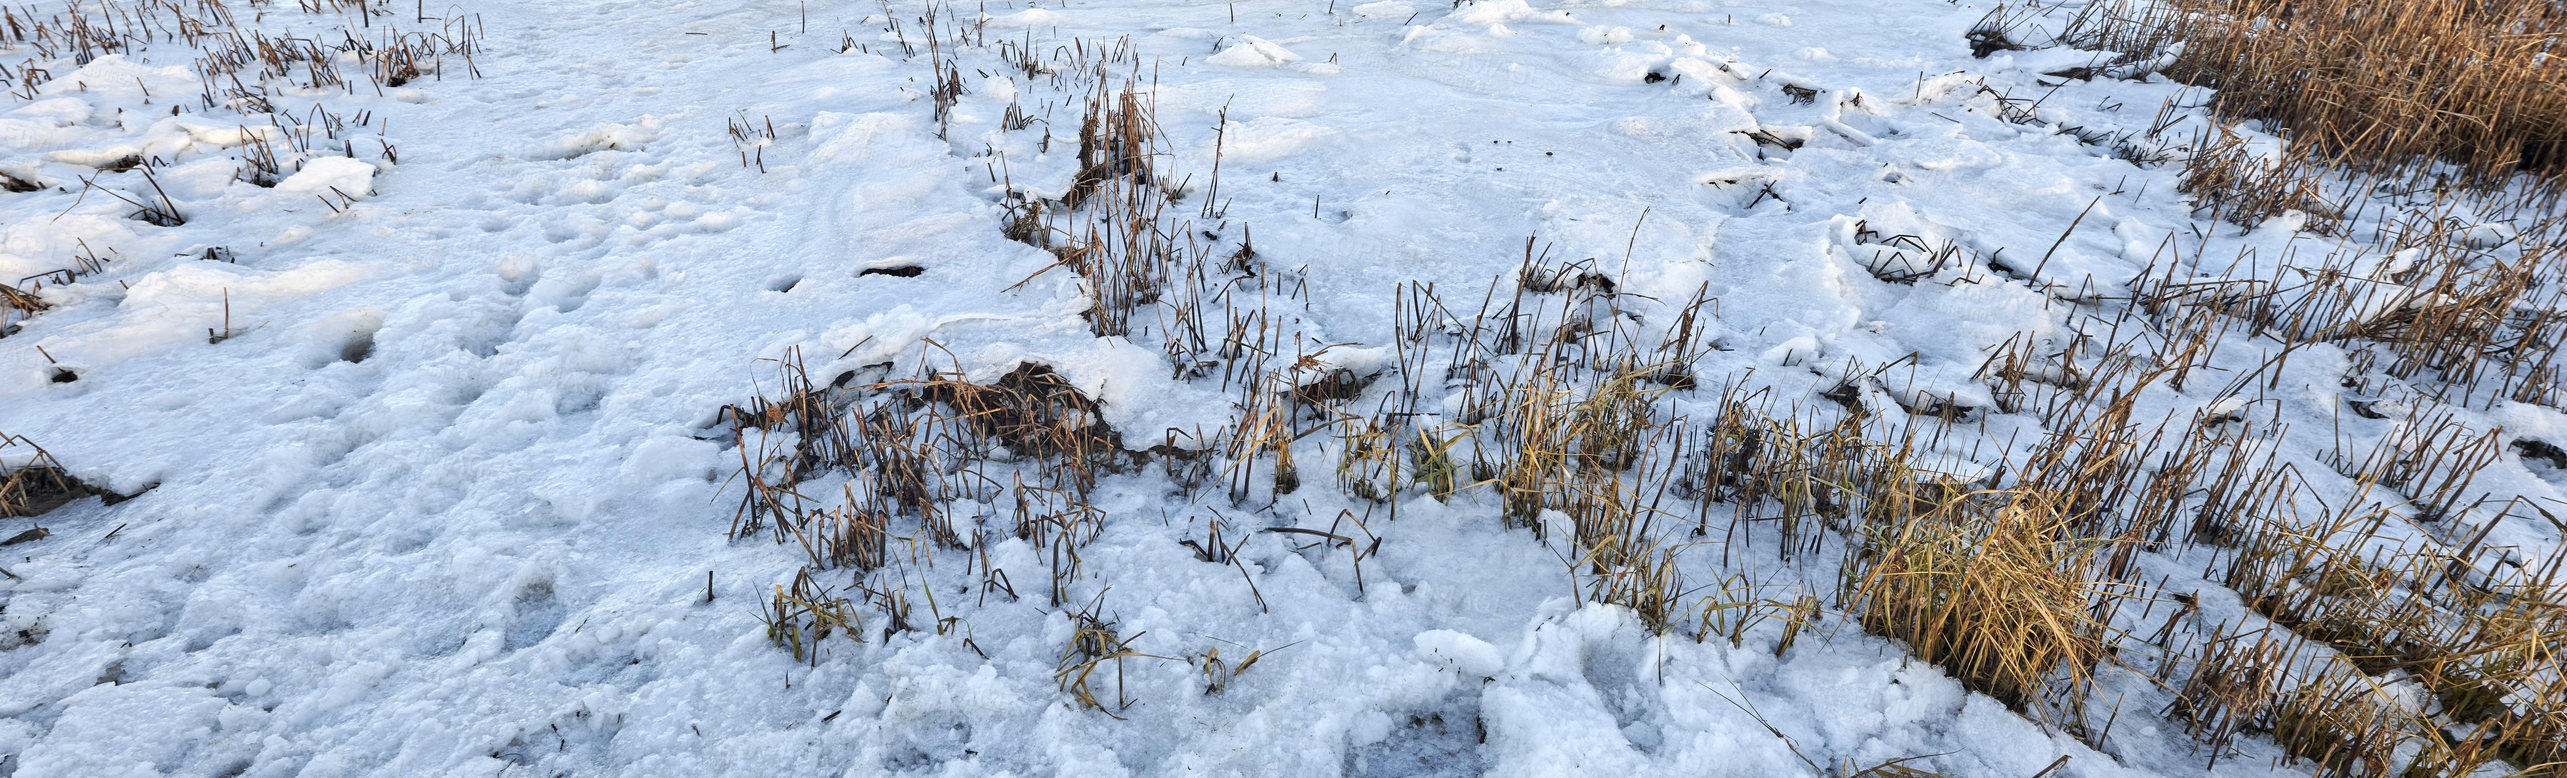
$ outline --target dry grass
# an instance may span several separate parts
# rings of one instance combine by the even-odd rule
[[[52,306],[35,295],[6,284],[0,284],[0,337],[5,337],[18,329],[18,322],[48,309]]]
[[[393,163],[399,156],[372,110],[334,113],[335,98],[370,89],[376,97],[420,79],[479,75],[475,61],[484,32],[473,15],[377,24],[387,10],[359,2],[304,0],[301,14],[329,14],[320,28],[298,33],[278,33],[279,17],[293,15],[261,1],[244,17],[220,0],[189,2],[103,0],[62,4],[57,12],[40,11],[32,5],[0,9],[0,45],[13,67],[0,68],[0,85],[17,101],[36,100],[57,75],[109,55],[129,55],[145,61],[185,62],[199,78],[199,94],[149,95],[152,109],[238,127],[236,178],[270,188],[311,158],[356,154],[360,139]],[[166,160],[133,154],[93,164],[96,174],[76,174],[78,198],[101,196],[130,205],[129,218],[158,227],[179,227],[190,220],[156,178]],[[69,284],[100,273],[117,255],[113,247],[89,248],[86,243],[65,267],[0,283],[0,337],[16,330],[18,322],[48,308],[38,295],[46,283]],[[47,182],[0,172],[0,190],[32,193],[48,188]],[[335,213],[350,207],[354,197],[319,198]],[[51,186],[72,191],[69,180],[57,179]]]
[[[2464,177],[2484,182],[2500,181],[2518,170],[2567,171],[2567,66],[2550,48],[2567,30],[2567,16],[2552,3],[2445,0],[2381,3],[2358,0],[2169,0],[2091,5],[2074,39],[2127,51],[2157,51],[2179,42],[2183,48],[2164,72],[2179,81],[2218,88],[2217,107],[2234,116],[2274,121],[2327,149],[2328,155],[2428,176],[2433,171],[2410,165],[2417,160],[2449,160]]]
[[[1098,336],[1117,337],[1134,333],[1136,311],[1161,301],[1179,281],[1197,280],[1208,248],[1192,244],[1194,231],[1170,206],[1183,189],[1163,183],[1159,161],[1164,138],[1154,118],[1152,102],[1128,81],[1120,91],[1110,89],[1099,64],[1078,133],[1078,168],[1066,191],[1057,199],[1011,197],[1006,232],[1010,238],[1050,251],[1060,264],[1078,274],[1092,305],[1085,316]],[[1205,339],[1198,333],[1187,342],[1200,347]]]
[[[24,46],[40,61],[66,58],[81,66],[107,54],[138,52],[157,44],[176,42],[196,50],[195,70],[202,76],[201,108],[227,106],[246,114],[267,114],[292,90],[354,91],[361,84],[379,94],[421,78],[440,78],[448,73],[448,57],[462,61],[464,75],[479,76],[474,60],[484,33],[475,17],[462,15],[449,19],[416,18],[410,21],[423,29],[371,24],[374,9],[328,0],[303,3],[303,13],[360,18],[336,37],[276,36],[254,26],[244,27],[231,8],[218,0],[191,3],[121,2],[71,3],[58,14],[45,15],[28,6],[0,11],[0,45]],[[46,69],[31,67],[18,73],[15,86],[21,99],[33,99],[37,88],[53,77]],[[350,66],[361,69],[354,81],[342,68]],[[283,117],[279,124],[296,122],[293,117]],[[275,12],[261,9],[259,17]]]
[[[1719,583],[1719,594],[1705,596],[1694,605],[1697,620],[1695,634],[1697,641],[1723,636],[1735,647],[1742,645],[1749,631],[1761,623],[1778,620],[1783,631],[1773,651],[1778,656],[1788,652],[1800,634],[1820,611],[1821,601],[1803,585],[1794,589],[1790,599],[1760,596],[1760,592],[1772,586],[1751,583],[1744,575],[1734,574]]]
[[[2281,350],[2261,371],[2266,389],[2278,387],[2280,365],[2310,343],[2330,343],[2351,350],[2359,372],[2378,371],[2421,392],[2435,402],[2484,408],[2503,400],[2555,405],[2561,400],[2558,352],[2567,342],[2567,307],[2560,283],[2567,215],[2541,200],[2452,191],[2425,198],[2392,195],[2369,200],[2385,188],[2313,164],[2301,166],[2302,147],[2287,151],[2280,167],[2241,161],[2257,173],[2224,172],[2235,155],[2214,144],[2188,162],[2187,179],[2217,182],[2194,196],[2204,213],[2248,225],[2292,210],[2311,214],[2303,228],[2345,231],[2336,216],[2359,210],[2397,213],[2366,227],[2370,242],[2321,242],[2322,256],[2236,257],[2238,267],[2262,262],[2278,264],[2276,272],[2246,278],[2177,280],[2182,248],[2170,240],[2153,266],[2133,281],[2134,301],[2151,316],[2214,349],[2238,329],[2278,341]],[[1982,370],[2002,377],[2027,357],[2007,353]],[[2302,196],[2330,196],[2333,210],[2310,213]],[[2196,255],[2194,269],[2216,265]]]
[[[2567,758],[2560,723],[2567,720],[2561,637],[2567,627],[2567,607],[2553,583],[2557,568],[2487,576],[2478,560],[2441,550],[2357,550],[2377,534],[2382,514],[2349,512],[2308,533],[2271,525],[2254,529],[2235,552],[2227,583],[2259,614],[2297,634],[2287,653],[2303,656],[2319,647],[2345,669],[2330,669],[2292,695],[2272,699],[2268,710],[2232,703],[2228,709],[2269,717],[2278,740],[2294,753],[2346,774],[2376,775],[2391,746],[2412,739],[2425,744],[2411,775],[2463,776],[2499,758],[2523,769],[2557,767]],[[2413,679],[2427,698],[2430,710],[2395,716],[2370,711],[2377,690],[2364,690],[2393,673]],[[2206,674],[2210,664],[2235,652],[2215,652],[2204,660]],[[2269,660],[2241,664],[2285,664]]]
[[[2210,765],[2214,767],[2239,735],[2268,729],[2261,717],[2270,708],[2293,658],[2289,649],[2307,645],[2266,628],[2246,634],[2227,634],[2225,624],[2214,628],[2190,674],[2183,683],[2165,714],[2185,724],[2186,728],[2211,751]]]
[[[1874,371],[1848,369],[1836,388],[1794,404],[1730,387],[1709,404],[1724,409],[1701,433],[1668,412],[1671,393],[1692,388],[1687,363],[1621,336],[1609,280],[1548,271],[1516,274],[1518,294],[1456,317],[1428,292],[1404,301],[1397,371],[1359,385],[1267,323],[1230,330],[1217,375],[1236,373],[1237,418],[1189,456],[1174,444],[1138,453],[1097,420],[1099,408],[1054,372],[1029,364],[985,384],[935,372],[916,380],[822,387],[787,360],[782,397],[728,412],[743,439],[747,532],[769,525],[817,550],[810,568],[900,569],[902,556],[977,531],[977,518],[952,513],[959,500],[1015,507],[1012,531],[1045,551],[1056,608],[1084,599],[1079,549],[1108,519],[1083,497],[1099,478],[1152,460],[1207,476],[1226,467],[1234,503],[1261,507],[1304,487],[1294,461],[1327,452],[1345,496],[1396,508],[1402,494],[1485,495],[1494,520],[1551,535],[1582,595],[1626,607],[1654,630],[1741,642],[1760,623],[1783,627],[1776,653],[1788,651],[1823,607],[1806,589],[1776,597],[1734,575],[1706,594],[1684,582],[1706,547],[1778,546],[1786,557],[1843,543],[1839,606],[1869,633],[1896,639],[1971,687],[2091,739],[2105,736],[2082,721],[2090,679],[2124,650],[2147,647],[2178,654],[2164,639],[2136,642],[2116,624],[2121,604],[2138,600],[2135,556],[2201,542],[2227,551],[2209,570],[2273,625],[2224,624],[2168,684],[2179,717],[2218,755],[2242,734],[2272,732],[2287,753],[2351,775],[2404,764],[2393,749],[2420,742],[2415,775],[2461,775],[2492,760],[2538,766],[2558,749],[2555,609],[2543,583],[2437,573],[2468,554],[2354,554],[2392,519],[2463,528],[2485,518],[2468,485],[2496,438],[2431,414],[2390,430],[2389,444],[2337,456],[2348,507],[2301,531],[2301,497],[2322,485],[2275,458],[2260,425],[2228,412],[2144,419],[2139,397],[2185,385],[2227,344],[2254,330],[2378,344],[2378,333],[2286,323],[2320,318],[2319,307],[2151,288],[2121,318],[2084,320],[2044,347],[2022,339],[1999,348],[1978,372],[2012,412],[2039,419],[2045,433],[1997,475],[1952,473],[1924,464],[1962,414],[1919,413]],[[1063,695],[1076,705],[1118,716],[1133,701],[1122,685],[1122,660],[1146,657],[1091,605],[1056,668]],[[844,602],[797,586],[769,608],[796,614],[777,638],[791,648],[848,628]],[[1466,412],[1442,424],[1415,421],[1424,353],[1446,354]],[[1278,527],[1308,554],[1347,550],[1362,586],[1363,520],[1345,512],[1328,531]],[[2438,706],[2431,722],[2389,704],[2371,678],[2395,670],[2417,679]],[[839,505],[812,505],[790,487],[824,471],[852,475]],[[1208,519],[1196,557],[1235,566],[1236,543]],[[1224,688],[1239,669],[1208,653],[1197,659],[1208,692]],[[871,597],[894,625],[927,623],[906,602]],[[1709,534],[1713,510],[1735,511],[1728,538]],[[1013,585],[984,569],[984,593]],[[781,442],[751,445],[752,430]]]
[[[1139,658],[1165,659],[1133,650],[1130,645],[1146,632],[1125,636],[1118,633],[1116,622],[1102,616],[1102,593],[1086,607],[1070,614],[1072,635],[1064,646],[1056,663],[1055,678],[1062,692],[1081,705],[1120,720],[1119,712],[1128,709],[1134,702],[1125,686],[1124,660]],[[1106,680],[1098,674],[1107,668],[1110,662],[1113,678],[1112,704],[1099,698],[1096,683]],[[1214,676],[1215,690],[1257,659],[1254,654],[1237,667],[1221,667],[1222,672]]]
[[[91,496],[106,496],[111,502],[125,498],[93,487],[70,475],[50,453],[23,437],[0,434],[0,518],[11,518],[40,516],[75,500]]]
[[[2468,508],[2459,502],[2474,494],[2469,487],[2480,470],[2495,462],[2500,453],[2499,430],[2475,430],[2455,420],[2448,411],[2428,415],[2428,409],[2419,406],[2409,418],[2401,419],[2381,441],[2349,451],[2341,439],[2332,458],[2338,470],[2363,485],[2376,485],[2397,491],[2414,505],[2414,520],[2427,523],[2436,522]]]
[[[2094,615],[2098,601],[2111,596],[2110,586],[2090,580],[2097,545],[2075,539],[2055,497],[2031,492],[1974,494],[1870,529],[1868,544],[1847,575],[1857,581],[1850,599],[1866,631],[1902,641],[1921,659],[1941,665],[1966,685],[2019,708],[2039,710],[2055,677],[2082,683],[2103,655],[2106,628]]]
[[[796,660],[817,663],[822,642],[832,634],[841,634],[852,640],[862,640],[858,627],[862,616],[854,603],[823,588],[812,579],[809,569],[797,572],[790,590],[781,585],[776,586],[772,598],[761,606],[761,620],[765,625],[767,638],[776,645],[790,649]]]
[[[2389,776],[2396,749],[2409,737],[2409,718],[2371,677],[2341,661],[2327,663],[2307,682],[2279,694],[2268,712],[2273,739],[2293,756],[2318,764],[2324,776]]]
[[[2179,181],[2179,192],[2193,197],[2197,214],[2250,227],[2295,210],[2306,215],[2306,229],[2322,234],[2337,234],[2346,216],[2346,205],[2333,202],[2325,190],[2328,161],[2315,157],[2307,144],[2292,145],[2276,159],[2266,157],[2243,136],[2227,128],[2219,126],[2194,139]]]

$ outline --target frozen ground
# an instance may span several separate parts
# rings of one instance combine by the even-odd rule
[[[1233,423],[1234,388],[1172,369],[1162,319],[1111,339],[1093,334],[1079,277],[1003,230],[1009,189],[1053,197],[1070,187],[1085,83],[1058,74],[1095,62],[1154,101],[1171,215],[1225,253],[1249,235],[1266,271],[1254,301],[1296,346],[1361,370],[1386,360],[1404,284],[1430,284],[1453,309],[1514,293],[1528,238],[1611,279],[1621,315],[1661,331],[1697,296],[1711,300],[1696,381],[1809,397],[1860,371],[1895,364],[1905,391],[1985,406],[1979,366],[2018,332],[2056,338],[2089,300],[2119,296],[2177,234],[2200,272],[2263,278],[2282,271],[2224,260],[2257,245],[2280,257],[2302,238],[2286,223],[2249,231],[2194,218],[2168,168],[2140,168],[2057,128],[2145,129],[2180,89],[2160,78],[2071,80],[2041,75],[2110,57],[2060,48],[1973,58],[1965,34],[1990,6],[1922,0],[1636,0],[1592,3],[1093,0],[990,4],[486,1],[440,8],[232,6],[239,27],[332,40],[414,31],[476,42],[394,87],[349,70],[347,87],[276,80],[267,114],[208,88],[183,37],[98,55],[9,49],[16,94],[0,115],[0,170],[44,188],[0,197],[0,277],[48,303],[0,342],[0,430],[42,446],[78,478],[132,500],[87,500],[0,527],[51,532],[0,553],[0,775],[1792,775],[1903,764],[1959,776],[2306,773],[2253,737],[2219,762],[2163,712],[2170,696],[2135,672],[2106,670],[2092,704],[2118,714],[2103,735],[2046,727],[1862,630],[1832,607],[1833,568],[1709,538],[1685,553],[1691,581],[1800,585],[1832,606],[1794,640],[1774,621],[1729,640],[1653,634],[1627,609],[1594,603],[1559,536],[1506,527],[1494,497],[1400,490],[1379,506],[1330,487],[1336,442],[1313,434],[1301,492],[1177,495],[1156,470],[1107,477],[1090,497],[1104,517],[1060,606],[1042,594],[1050,549],[992,531],[959,544],[904,543],[870,584],[913,593],[909,630],[868,609],[859,642],[835,635],[804,660],[770,642],[759,609],[806,557],[763,534],[732,540],[743,455],[720,411],[778,391],[779,359],[871,381],[950,369],[987,382],[1028,361],[1053,366],[1136,447]],[[1114,715],[1077,703],[1055,675],[1079,610],[1109,618],[1136,657],[1104,664],[1095,685]],[[2257,401],[2313,426],[2337,403],[2333,353]],[[2192,560],[2147,554],[2147,577],[2202,596],[2198,620],[2240,615]],[[2508,520],[2484,541],[2547,559],[2560,540],[2551,525]],[[2522,434],[2567,432],[2556,410],[2510,403],[2478,415]],[[2509,454],[2477,488],[2546,498],[2557,492]],[[260,137],[284,160],[274,187],[240,180]],[[1209,694],[1204,659],[1213,650],[1243,671]],[[1215,523],[1239,549],[1227,565],[1199,554]],[[1271,527],[1362,537],[1361,570],[1349,550]],[[938,110],[939,57],[954,61],[962,93]],[[164,195],[183,225],[127,218]],[[2000,440],[2031,424],[1999,413],[1975,428]],[[2209,406],[2224,377],[2163,407]],[[1962,245],[1962,267],[1937,267],[1926,246]],[[1028,50],[1056,72],[1010,70]],[[1711,388],[1670,403],[1712,409]]]

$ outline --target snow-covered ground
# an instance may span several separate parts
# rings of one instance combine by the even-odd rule
[[[2254,737],[2220,760],[2166,713],[2173,691],[2116,662],[2099,671],[2082,728],[2020,714],[1847,619],[1834,592],[1838,552],[1783,557],[1772,538],[1722,531],[1732,509],[1675,511],[1687,601],[1824,602],[1804,631],[1772,618],[1705,640],[1697,617],[1668,635],[1595,596],[1569,532],[1510,527],[1491,487],[1439,496],[1396,478],[1379,502],[1341,487],[1347,445],[1327,423],[1299,426],[1300,489],[1225,464],[1209,488],[1183,489],[1162,462],[1104,475],[1084,499],[1100,518],[1064,576],[1058,546],[1015,536],[1009,504],[947,505],[953,538],[901,517],[885,566],[812,571],[828,590],[904,592],[902,616],[858,596],[861,626],[803,656],[770,640],[764,608],[810,559],[800,544],[734,528],[770,429],[737,430],[725,408],[782,397],[793,369],[853,404],[865,385],[947,371],[984,384],[1036,362],[1090,396],[1128,448],[1186,452],[1245,424],[1225,355],[1195,373],[1170,301],[1144,301],[1119,337],[1099,337],[1082,277],[1006,229],[1025,203],[1071,192],[1088,99],[1134,87],[1162,141],[1139,193],[1174,198],[1158,216],[1192,256],[1255,258],[1181,287],[1232,292],[1198,311],[1267,317],[1278,374],[1430,359],[1408,414],[1467,415],[1446,325],[1413,356],[1393,344],[1428,294],[1457,327],[1525,292],[1527,252],[1604,280],[1579,303],[1654,350],[1685,320],[1702,347],[1656,417],[1710,419],[1731,390],[1832,408],[1819,394],[1849,384],[1883,414],[1940,404],[1978,409],[1935,454],[1983,475],[2041,430],[1981,379],[1989,355],[2019,337],[2056,345],[2124,310],[2142,273],[2286,281],[2290,256],[2350,247],[2397,209],[2358,216],[2341,244],[2286,216],[2250,230],[2195,216],[2171,166],[2138,166],[2061,128],[2185,137],[2207,126],[2199,95],[2125,63],[2125,79],[2044,76],[2115,57],[2062,46],[1973,58],[1967,33],[1994,5],[1924,0],[1672,0],[1413,2],[1110,0],[988,3],[475,1],[442,6],[233,4],[233,29],[316,42],[339,70],[209,77],[175,10],[89,14],[135,43],[115,52],[7,48],[13,96],[0,114],[0,171],[42,187],[0,196],[0,280],[44,301],[0,341],[0,431],[42,447],[72,475],[119,495],[0,525],[51,534],[0,550],[0,775],[1795,775],[1899,765],[1963,776],[2245,775],[2314,770]],[[2247,417],[2323,431],[2272,449],[2314,471],[2333,450],[2365,451],[2395,423],[2343,416],[2347,351],[2318,344],[2265,374],[2266,350],[2242,336],[2191,385],[2151,395],[2145,418]],[[2203,565],[2172,546],[2140,554],[2144,578],[2188,599],[2185,635],[2250,615]],[[2459,409],[2465,421],[2567,444],[2567,415],[2506,401]],[[2480,544],[2550,559],[2558,528],[2496,507]],[[1070,692],[1064,657],[1108,622],[1128,657],[1092,664],[1097,709]],[[2472,486],[2502,500],[2559,494],[2508,450]],[[375,77],[385,40],[418,42],[417,72]],[[1370,414],[1406,379],[1396,367],[1344,407]],[[2124,609],[2151,630],[2178,609],[2164,598]],[[799,489],[835,506],[844,476]],[[255,182],[257,153],[279,158],[277,181]]]

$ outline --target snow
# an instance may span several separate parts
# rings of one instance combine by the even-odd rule
[[[1398,0],[1381,0],[1362,4],[1351,7],[1353,12],[1364,17],[1379,19],[1397,18],[1406,19],[1418,13],[1418,9],[1412,4]]]
[[[1301,56],[1275,43],[1253,36],[1242,36],[1239,43],[1207,58],[1209,63],[1238,67],[1269,67],[1299,61]]]
[[[806,661],[769,641],[759,610],[802,564],[798,546],[727,537],[746,488],[722,408],[780,394],[782,364],[870,384],[945,370],[986,384],[1028,361],[1056,368],[1134,448],[1211,446],[1187,435],[1233,424],[1235,390],[1172,374],[1162,334],[1099,338],[1084,318],[1092,296],[1056,256],[1002,234],[1009,191],[1054,198],[1071,189],[1087,74],[1057,52],[1128,44],[1107,86],[1139,85],[1166,136],[1160,187],[1182,189],[1192,228],[1225,252],[1252,242],[1271,280],[1228,304],[1273,314],[1296,387],[1336,374],[1397,374],[1402,285],[1430,286],[1456,310],[1519,292],[1527,239],[1615,279],[1617,316],[1663,328],[1698,293],[1718,301],[1699,389],[1676,400],[1706,419],[1725,380],[1795,397],[1857,382],[1908,407],[1996,404],[1978,368],[2018,333],[2054,344],[2141,271],[2283,284],[2290,255],[2361,254],[2351,319],[2368,322],[2418,304],[2389,251],[2311,232],[2304,213],[2245,228],[2195,218],[2168,168],[2141,169],[2059,132],[2066,124],[2131,129],[2184,89],[2161,79],[2067,83],[2024,123],[1986,92],[2044,95],[2042,51],[1972,61],[1963,35],[1994,3],[1719,0],[1422,3],[1194,2],[681,4],[466,2],[481,48],[394,88],[280,85],[272,114],[205,100],[183,42],[48,64],[53,79],[0,108],[0,168],[45,188],[0,195],[0,278],[51,304],[0,341],[0,432],[38,442],[83,480],[132,500],[85,499],[35,520],[53,535],[0,553],[0,775],[1793,775],[1907,759],[1947,774],[2100,776],[2269,774],[2280,750],[2257,740],[2213,768],[2137,673],[2107,678],[2098,704],[2128,703],[2102,748],[1980,695],[1831,609],[1789,644],[1779,619],[1707,639],[1651,632],[1631,611],[1586,597],[1563,535],[1505,528],[1487,491],[1443,502],[1412,488],[1375,505],[1329,489],[1346,443],[1311,434],[1300,493],[1182,499],[1155,468],[1105,478],[1091,499],[1108,516],[1059,606],[1044,598],[1053,549],[1000,531],[875,574],[928,610],[894,635],[880,612]],[[1071,701],[1056,673],[1089,602],[1144,656],[1112,664],[1113,716]],[[1734,576],[1760,601],[1836,571],[1702,542],[1686,554],[1697,584]],[[2336,405],[2342,352],[2318,346],[2283,381],[2300,424]],[[327,38],[353,20],[277,4],[242,25]],[[2514,403],[2487,415],[2524,434],[2567,435],[2557,411]],[[2456,227],[2471,247],[2507,251],[2522,231],[2473,218]],[[2552,483],[2509,459],[2488,488],[2556,497]],[[2536,558],[2559,534],[2526,522],[2491,536]],[[944,117],[932,108],[939,55],[969,84]],[[1420,412],[1471,410],[1435,365]],[[2217,591],[2190,562],[2149,555],[2150,574]],[[278,154],[281,177],[264,187],[245,172],[261,143]],[[129,217],[165,195],[188,220],[158,227]],[[2212,387],[2178,398],[2215,416],[2241,409]],[[355,36],[426,26],[397,6]],[[1204,657],[1213,649],[1240,672],[1210,694]],[[1196,554],[1214,526],[1238,555],[1218,564]],[[1277,528],[1363,537],[1360,559],[1347,547]],[[2001,469],[1950,444],[1953,471]],[[994,518],[1014,509],[991,501],[952,512]],[[113,163],[152,157],[151,180]]]
[[[344,156],[311,160],[299,171],[279,182],[276,187],[278,191],[317,194],[334,192],[356,197],[372,194],[372,181],[377,172],[373,164]],[[605,187],[597,184],[596,189],[603,195]]]

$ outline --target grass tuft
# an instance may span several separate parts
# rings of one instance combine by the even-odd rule
[[[1866,632],[1904,641],[1919,658],[1943,666],[1965,685],[2021,709],[2038,710],[2056,677],[2082,683],[2103,655],[2106,627],[2093,616],[2098,601],[2112,597],[2108,586],[2090,580],[2097,545],[2072,537],[2069,521],[2052,495],[2020,491],[1979,493],[1950,501],[1930,511],[1871,525],[1867,545],[1848,577],[1859,582],[1849,598]]]

